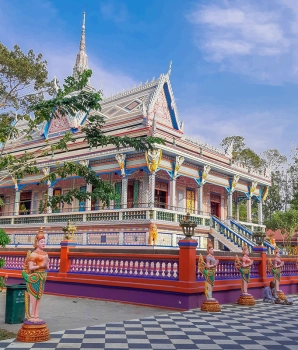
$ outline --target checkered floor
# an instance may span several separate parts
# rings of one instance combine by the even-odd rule
[[[130,349],[138,350],[149,349],[209,349],[247,349],[251,350],[255,349],[298,350],[298,296],[293,296],[294,305],[288,306],[265,304],[260,301],[253,307],[243,307],[233,304],[222,306],[222,313],[203,313],[198,309],[186,312],[175,312],[157,316],[121,322],[63,331],[52,333],[49,341],[42,343],[20,343],[13,340],[9,341],[0,341],[0,350],[9,349],[21,350],[28,349],[41,349],[45,350],[62,349]]]

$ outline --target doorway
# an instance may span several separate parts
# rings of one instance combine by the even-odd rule
[[[155,207],[160,208],[167,209],[168,199],[168,187],[167,183],[160,181],[156,181],[155,188]]]
[[[217,194],[210,194],[210,214],[213,216],[217,216],[215,217],[221,218],[221,196]]]
[[[195,191],[193,190],[188,190],[186,191],[187,203],[187,212],[192,213],[194,213],[195,207]]]

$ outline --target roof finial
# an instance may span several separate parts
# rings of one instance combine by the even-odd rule
[[[169,69],[167,75],[170,76],[172,68],[172,61],[170,61]]]
[[[83,71],[88,69],[88,60],[86,52],[85,30],[85,19],[86,13],[84,10],[83,15],[83,19],[81,36],[80,43],[79,53],[77,54],[76,61],[73,71],[73,76],[75,77],[79,74],[77,73],[82,73]]]

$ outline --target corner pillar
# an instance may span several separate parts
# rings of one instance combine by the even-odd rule
[[[262,225],[263,221],[263,214],[262,201],[258,202],[258,224],[261,225]]]
[[[155,172],[149,174],[149,180],[148,201],[149,207],[154,207],[155,195]]]
[[[176,180],[175,178],[170,180],[170,208],[171,210],[175,210],[177,209],[176,206]]]
[[[122,185],[121,202],[121,209],[123,209],[127,208],[127,199],[128,183],[128,179],[127,177],[123,177],[122,180]]]
[[[85,208],[86,211],[90,211],[91,209],[91,198],[87,198],[89,199],[86,199]],[[86,187],[86,192],[92,192],[92,186],[91,184],[87,184]]]
[[[252,217],[251,211],[252,212],[251,208],[252,210],[251,205],[251,198],[247,199],[247,222],[251,223]]]
[[[19,215],[20,198],[20,190],[18,189],[16,189],[15,193],[14,208],[14,215]]]
[[[233,214],[233,195],[232,193],[228,193],[228,219],[232,218]]]
[[[48,198],[53,196],[53,186],[52,188],[50,184],[48,187],[48,193],[47,191]],[[52,213],[52,208],[48,206],[47,209],[47,213],[50,214]]]
[[[198,213],[199,215],[203,215],[203,185],[199,186],[197,190],[198,206]]]

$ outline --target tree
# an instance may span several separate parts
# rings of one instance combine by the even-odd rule
[[[269,188],[268,195],[266,200],[263,205],[263,209],[264,221],[269,220],[271,219],[273,214],[283,208],[283,203],[281,195],[282,184],[282,180],[280,176],[280,171],[276,171],[271,173],[271,185]]]
[[[247,147],[246,146],[244,137],[240,136],[231,136],[227,137],[222,140],[220,145],[227,148],[231,146],[232,146],[232,155],[233,161],[239,162],[244,164],[246,167],[251,168],[259,169],[260,168],[264,165],[264,162],[261,157],[257,155],[254,151]]]
[[[287,161],[287,157],[283,155],[281,155],[279,151],[276,149],[267,149],[269,150],[265,150],[262,154],[262,157],[265,161],[266,162],[266,166],[272,170],[277,170],[277,168],[281,165],[286,163]]]
[[[283,246],[288,250],[286,251],[290,252],[291,242],[292,238],[297,230],[298,226],[298,211],[294,209],[291,209],[285,212],[278,211],[272,215],[271,219],[266,221],[265,224],[268,228],[274,231],[279,230],[281,230],[281,232],[283,239]]]
[[[141,137],[133,138],[125,136],[121,137],[105,134],[102,130],[104,119],[96,113],[100,110],[101,92],[95,92],[87,87],[88,82],[92,74],[92,70],[87,70],[75,77],[67,77],[62,87],[58,85],[57,81],[47,82],[46,61],[42,61],[42,54],[36,56],[31,49],[25,56],[17,45],[11,52],[1,44],[2,55],[0,63],[0,99],[1,103],[0,112],[0,183],[9,179],[22,179],[29,174],[39,174],[40,170],[36,161],[48,155],[54,156],[55,152],[68,152],[68,146],[76,142],[77,136],[67,131],[57,142],[47,141],[35,152],[25,151],[20,154],[14,153],[24,140],[31,140],[33,136],[40,126],[54,118],[60,118],[64,116],[74,116],[81,111],[87,114],[92,111],[85,126],[81,130],[85,136],[84,140],[93,148],[114,145],[118,150],[122,147],[132,147],[138,151],[146,151],[153,148],[157,144],[165,144],[162,139],[154,137]],[[57,166],[49,175],[42,177],[41,182],[54,181],[57,177],[64,178],[73,175],[81,176],[94,188],[93,192],[82,192],[78,189],[71,190],[66,194],[58,196],[48,197],[41,207],[41,212],[47,207],[57,208],[57,203],[71,203],[74,198],[83,201],[89,198],[108,204],[116,196],[112,185],[98,177],[88,166],[69,161]],[[43,96],[46,91],[50,98],[46,100]],[[34,91],[29,90],[33,87]]]
[[[9,237],[4,230],[0,228],[0,246],[3,248],[5,248],[7,244],[11,243],[10,242],[10,238]],[[0,292],[2,291],[5,286],[6,276],[0,276]],[[5,265],[5,260],[2,258],[0,258],[0,268],[3,268]]]

